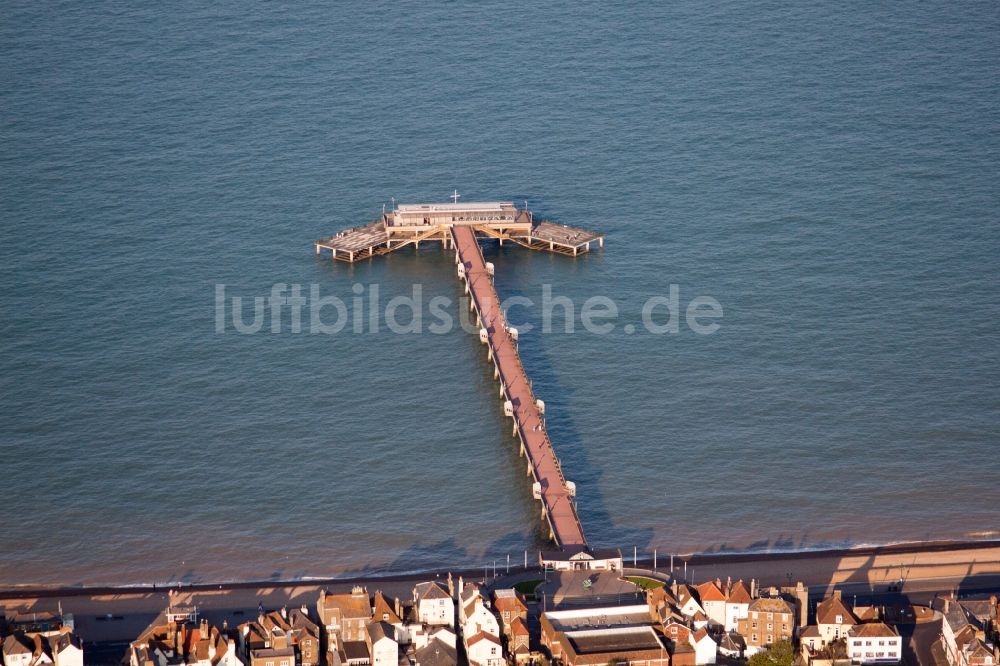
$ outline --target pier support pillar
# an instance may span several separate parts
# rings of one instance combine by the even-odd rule
[[[603,248],[603,237],[598,238],[599,248]]]

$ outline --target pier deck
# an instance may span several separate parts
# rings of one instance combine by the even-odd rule
[[[528,460],[528,471],[540,488],[539,498],[542,503],[542,515],[549,525],[551,538],[561,547],[588,545],[573,500],[575,492],[567,482],[546,431],[541,408],[534,395],[527,375],[522,365],[513,335],[506,324],[490,271],[483,257],[474,229],[468,226],[453,226],[451,230],[460,274],[464,279],[481,327],[481,336],[489,346],[489,354],[495,365],[495,373],[501,384],[501,393],[509,403],[510,415],[514,421],[514,429],[521,442],[521,452]]]
[[[409,245],[419,246],[422,241],[439,241],[446,249],[452,241],[451,228],[470,227],[478,237],[498,239],[501,245],[506,241],[513,242],[530,249],[575,256],[589,252],[593,246],[603,247],[603,234],[545,220],[535,221],[533,214],[526,208],[518,208],[509,202],[484,202],[486,203],[406,205],[382,214],[381,218],[365,225],[341,231],[333,236],[315,241],[316,254],[321,254],[325,250],[330,252],[333,259],[353,263],[398,250]]]

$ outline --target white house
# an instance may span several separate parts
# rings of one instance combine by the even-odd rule
[[[2,644],[3,662],[4,666],[83,666],[83,650],[79,639],[67,627],[56,630],[24,633],[19,631],[6,637]]]
[[[690,588],[686,585],[678,585],[674,591],[674,596],[677,601],[677,610],[686,618],[693,618],[699,615],[705,616],[707,615]]]
[[[398,666],[399,658],[399,651],[398,644],[395,638],[395,630],[393,626],[382,620],[368,624],[366,640],[371,658],[371,666]]]
[[[734,584],[730,585],[727,580],[727,591],[725,605],[725,618],[724,627],[727,632],[737,630],[740,620],[748,617],[749,606],[753,597],[752,582],[750,590],[741,579]]]
[[[22,633],[16,633],[7,636],[3,642],[3,662],[4,666],[27,666],[31,663],[35,646],[34,640],[26,636]]]
[[[817,627],[822,646],[840,638],[846,638],[851,629],[859,622],[856,617],[846,605],[842,599],[840,590],[835,590],[832,596],[819,603],[816,609]]]
[[[470,584],[465,584],[460,578],[459,585],[459,620],[461,624],[463,636],[468,637],[482,631],[497,637],[501,636],[498,620],[491,610],[489,601],[482,595],[477,586]]]
[[[438,626],[443,625],[451,627],[455,627],[455,608],[453,600],[447,591],[437,582],[432,581],[417,584],[414,588],[413,598],[417,613],[418,621],[425,624]]]
[[[719,580],[714,581],[709,581],[697,586],[696,589],[700,602],[701,607],[711,623],[721,626],[725,626],[726,616],[726,597],[719,585]]]
[[[436,640],[438,640],[452,648],[456,648],[457,644],[457,637],[454,631],[449,626],[414,625],[408,625],[408,632],[411,641],[415,649],[420,650]]]
[[[715,664],[718,650],[718,645],[705,628],[702,628],[690,635],[690,641],[695,650],[695,663],[698,665]]]
[[[848,633],[846,641],[848,656],[854,664],[866,664],[895,663],[901,660],[902,643],[898,631],[882,622],[872,622],[854,626]]]
[[[467,656],[470,666],[505,666],[505,660],[502,651],[500,639],[496,636],[481,631],[465,639]]]

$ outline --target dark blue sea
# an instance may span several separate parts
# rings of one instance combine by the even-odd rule
[[[288,307],[254,333],[239,333],[230,319],[237,295],[245,322],[277,284],[346,301],[377,284],[382,305],[420,285],[422,302],[443,295],[457,320],[462,293],[451,254],[432,244],[351,266],[314,255],[314,240],[371,220],[394,202],[510,199],[551,220],[606,232],[605,249],[576,259],[485,243],[501,297],[522,296],[537,304],[511,309],[522,329],[520,348],[592,543],[632,551],[783,550],[997,535],[1000,527],[1000,12],[995,2],[535,2],[38,2],[3,0],[0,24],[0,273],[5,289],[0,333],[0,583],[193,581],[300,577],[517,561],[545,543],[526,476],[479,339],[460,330],[406,334],[350,324],[338,333],[293,332]],[[650,297],[667,298],[675,284],[682,317],[693,298],[715,298],[723,314],[714,333],[648,331],[640,316]],[[578,308],[591,296],[610,298],[620,313],[610,333],[541,328],[543,285]],[[217,290],[224,292],[221,333],[217,320]]]

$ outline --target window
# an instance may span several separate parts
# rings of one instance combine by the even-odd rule
[[[767,626],[767,630],[769,631],[773,630],[773,626],[772,623],[768,623]]]
[[[773,614],[772,612],[768,612],[767,617],[768,620],[773,620]]]
[[[771,634],[768,634],[767,639],[767,643],[769,644],[773,643],[773,638]]]
[[[497,651],[497,649],[496,647],[492,647],[491,649],[491,653],[492,655],[496,655]]]
[[[753,633],[755,634],[752,634],[751,641],[755,644],[758,640],[757,634]]]
[[[755,621],[753,622],[752,623],[752,628],[755,629],[757,628],[757,622]]]
[[[866,647],[867,646],[871,646],[872,645],[872,641],[869,640],[865,642]]]
[[[839,614],[835,616],[835,623],[838,624],[843,624],[843,616]]]

